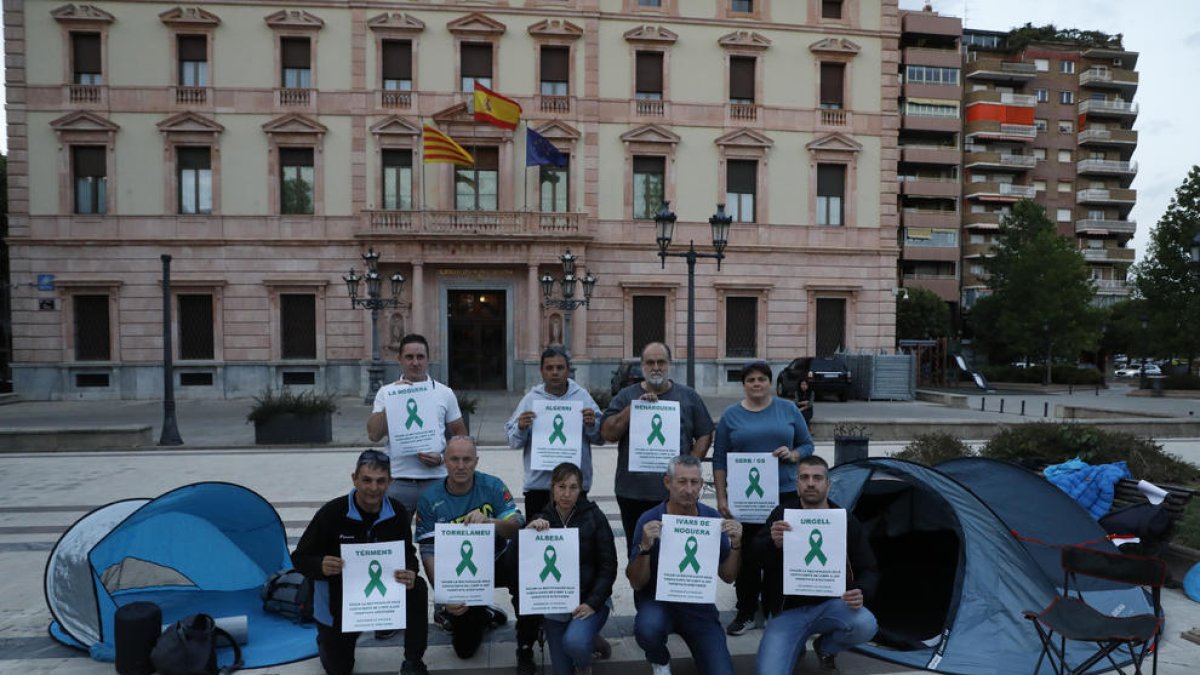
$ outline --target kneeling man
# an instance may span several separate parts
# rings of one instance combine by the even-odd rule
[[[354,486],[349,494],[330,501],[319,510],[305,530],[292,556],[296,569],[314,581],[314,617],[317,622],[317,639],[321,664],[328,675],[348,675],[353,672],[358,632],[342,633],[342,573],[344,562],[340,555],[340,545],[404,541],[405,569],[392,570],[391,577],[406,589],[406,624],[401,675],[425,675],[429,672],[422,660],[428,641],[427,603],[429,590],[418,574],[418,566],[410,525],[410,516],[398,501],[386,496],[391,480],[390,457],[381,451],[367,449],[359,456],[352,480]]]
[[[836,670],[835,656],[842,651],[870,640],[877,631],[877,620],[863,604],[872,598],[879,582],[878,566],[865,530],[853,514],[847,512],[847,591],[840,597],[784,596],[782,590],[783,535],[792,527],[783,518],[784,509],[839,509],[829,498],[828,463],[819,456],[812,455],[798,460],[797,491],[781,496],[781,503],[770,515],[755,545],[760,546],[767,564],[769,579],[763,579],[769,617],[757,655],[756,669],[757,675],[773,675],[791,672],[809,637],[817,634],[813,646],[822,668]]]

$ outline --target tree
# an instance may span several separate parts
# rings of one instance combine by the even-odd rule
[[[1151,339],[1151,348],[1161,356],[1184,356],[1190,363],[1200,352],[1200,332],[1194,328],[1200,324],[1200,287],[1192,275],[1190,252],[1192,240],[1200,230],[1200,166],[1194,166],[1175,194],[1151,235],[1144,260],[1134,266],[1135,288],[1144,301]]]
[[[896,314],[896,334],[898,339],[930,339],[949,336],[951,331],[950,311],[945,302],[933,291],[919,287],[910,287],[905,289],[908,296],[897,299]]]
[[[978,301],[972,309],[972,323],[976,338],[992,356],[1037,355],[1046,358],[1048,372],[1054,354],[1075,356],[1081,351],[1092,349],[1097,344],[1102,313],[1092,305],[1094,292],[1086,262],[1070,241],[1058,235],[1042,207],[1029,200],[1020,200],[1002,223],[993,256],[984,261],[992,294]]]

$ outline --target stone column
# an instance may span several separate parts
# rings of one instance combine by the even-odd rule
[[[540,355],[541,333],[541,324],[540,283],[537,263],[530,263],[527,269],[527,305],[524,324],[525,328],[524,334],[525,346],[524,352],[526,360],[536,361]]]

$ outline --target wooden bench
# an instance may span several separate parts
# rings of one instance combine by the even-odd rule
[[[1182,518],[1187,506],[1198,490],[1170,485],[1157,485],[1168,493],[1164,500],[1164,509],[1170,516],[1173,524],[1177,522]],[[1114,488],[1114,500],[1110,512],[1132,505],[1147,503],[1148,499],[1137,489],[1138,481],[1130,479],[1121,479]]]

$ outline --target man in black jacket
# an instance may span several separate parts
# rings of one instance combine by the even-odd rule
[[[772,675],[791,672],[797,659],[803,654],[808,638],[815,633],[814,649],[823,669],[836,670],[835,657],[837,653],[871,639],[877,630],[876,619],[863,604],[872,598],[879,583],[878,566],[864,529],[852,513],[847,513],[847,589],[841,597],[783,596],[782,589],[783,535],[792,527],[783,519],[784,509],[834,509],[841,508],[828,500],[828,464],[820,457],[812,455],[799,460],[796,494],[785,495],[769,517],[755,544],[761,548],[768,573],[764,581],[767,611],[770,616],[756,657],[756,672],[760,675]]]
[[[295,568],[314,581],[314,617],[317,621],[319,657],[327,675],[348,675],[353,672],[358,632],[342,633],[341,621],[343,560],[340,556],[340,544],[404,541],[405,569],[393,569],[392,578],[407,589],[404,660],[400,671],[402,675],[427,675],[428,669],[422,660],[428,642],[427,585],[417,574],[418,566],[410,525],[410,516],[399,502],[386,495],[391,481],[390,460],[387,454],[376,450],[366,450],[359,457],[352,478],[354,487],[349,494],[330,501],[319,510],[304,532],[292,556]]]

